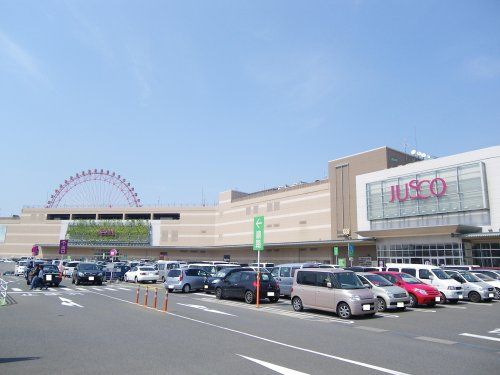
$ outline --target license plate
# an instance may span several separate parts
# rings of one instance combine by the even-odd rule
[[[46,275],[46,280],[48,281],[52,281],[52,275]]]
[[[435,301],[438,302],[442,301],[441,300],[441,297],[439,296],[437,297],[435,297]]]
[[[461,293],[458,297],[459,299],[463,299],[463,295]]]
[[[488,296],[489,298],[493,298],[494,296],[494,294],[493,293],[489,293]]]
[[[174,289],[174,285],[168,285],[169,290],[170,289]]]
[[[88,280],[89,278],[89,281],[93,281],[94,280],[94,276],[89,276]]]
[[[400,308],[404,307],[404,302],[397,302],[397,307]]]
[[[208,285],[204,285],[204,288],[207,289],[208,289]]]
[[[267,296],[270,297],[274,297],[275,295],[275,293],[273,292],[267,292]]]
[[[362,305],[362,310],[365,311],[369,311],[370,309],[370,305],[368,304],[364,304],[366,305]]]

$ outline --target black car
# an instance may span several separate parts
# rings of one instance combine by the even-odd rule
[[[43,281],[44,285],[49,286],[47,285],[58,287],[62,280],[62,275],[56,265],[48,264],[44,265],[43,266]]]
[[[215,293],[215,288],[220,282],[223,278],[229,275],[234,272],[239,271],[253,271],[253,269],[249,267],[226,267],[228,268],[223,268],[218,271],[215,275],[205,278],[204,287],[204,291],[207,293]]]
[[[257,283],[257,272],[253,271],[238,271],[229,274],[229,275],[221,279],[220,283],[215,288],[215,294],[218,299],[233,298],[244,299],[247,304],[255,303],[256,299]],[[270,273],[264,272],[266,273],[260,273],[260,284],[259,299],[263,299],[268,298],[271,302],[275,302],[279,301],[280,291],[278,284]]]
[[[105,276],[103,271],[99,268],[97,264],[93,263],[84,263],[82,262],[77,265],[74,270],[72,276],[72,283],[77,285],[83,282],[91,283],[94,284],[101,285]]]

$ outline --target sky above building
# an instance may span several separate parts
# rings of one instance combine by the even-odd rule
[[[66,177],[90,168],[102,168],[116,171],[132,182],[144,204],[200,204],[203,196],[207,204],[214,204],[220,191],[235,189],[249,192],[280,185],[325,178],[328,160],[386,145],[403,151],[417,148],[438,157],[500,144],[500,1],[173,1],[0,1],[0,153],[1,157],[0,216],[18,214],[24,205],[43,205],[52,192]]]

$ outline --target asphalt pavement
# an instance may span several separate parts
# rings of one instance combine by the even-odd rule
[[[9,284],[9,304],[0,308],[1,335],[0,346],[0,374],[55,373],[86,374],[95,372],[114,374],[138,372],[149,374],[285,374],[289,375],[346,373],[355,374],[389,373],[394,374],[497,374],[500,363],[500,302],[477,304],[468,302],[380,314],[373,318],[356,318],[346,321],[339,319],[333,314],[310,310],[299,313],[292,310],[289,300],[283,299],[276,303],[263,303],[260,308],[235,300],[220,300],[200,292],[168,294],[168,313],[162,311],[165,291],[161,284],[149,285],[148,308],[144,306],[145,285],[141,285],[139,304],[135,303],[137,284],[107,283],[101,286],[72,285],[69,279],[64,280],[60,287],[42,291],[29,291],[23,277],[2,276]],[[153,308],[154,288],[158,288],[157,309]],[[13,266],[0,263],[0,272]]]

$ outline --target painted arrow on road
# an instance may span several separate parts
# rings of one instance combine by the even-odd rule
[[[61,304],[65,306],[74,307],[78,307],[82,308],[84,307],[76,303],[69,299],[61,297],[58,298],[62,301]]]
[[[237,354],[239,356],[267,368],[272,370],[280,374],[285,375],[308,375],[307,373],[301,372],[281,366],[277,365],[267,362],[253,358]]]
[[[200,305],[188,304],[178,303],[176,304],[180,305],[197,309],[202,310],[208,312],[225,315],[232,316],[237,316],[232,314],[216,310],[211,309],[205,306]]]

